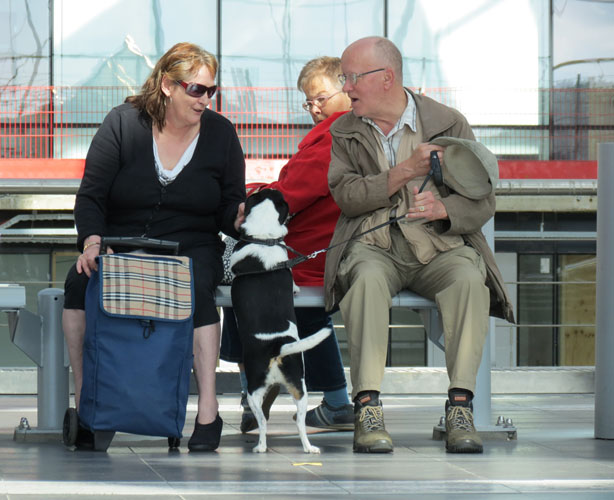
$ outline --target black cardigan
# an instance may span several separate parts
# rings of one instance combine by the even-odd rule
[[[243,153],[233,125],[222,116],[208,109],[203,113],[199,138],[192,158],[173,182],[165,187],[160,184],[154,163],[152,125],[148,116],[140,112],[131,104],[123,104],[111,110],[94,136],[86,158],[85,171],[76,199],[74,214],[78,235],[77,247],[82,250],[84,239],[93,234],[104,236],[142,236],[181,242],[181,249],[219,243],[219,231],[235,237],[234,222],[239,204],[245,199],[245,165]]]

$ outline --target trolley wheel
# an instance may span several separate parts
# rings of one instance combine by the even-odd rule
[[[79,426],[79,419],[78,414],[75,408],[68,408],[65,413],[63,423],[63,441],[64,445],[69,446],[74,446],[76,442]]]
[[[177,450],[180,446],[180,438],[176,437],[168,437],[168,442],[169,450]]]

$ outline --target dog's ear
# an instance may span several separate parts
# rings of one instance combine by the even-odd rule
[[[247,197],[245,204],[244,212],[244,216],[247,217],[254,206],[261,201],[262,195],[261,197],[260,192],[256,192]]]
[[[278,217],[280,225],[284,225],[286,223],[289,213],[289,206],[285,200],[282,193],[276,190],[277,195],[275,197],[274,201],[276,209],[279,213],[279,217]]]

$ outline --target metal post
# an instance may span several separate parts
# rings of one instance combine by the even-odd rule
[[[491,317],[489,320],[489,331],[484,344],[481,363],[478,372],[476,380],[476,389],[473,401],[474,413],[474,420],[476,427],[490,426],[491,425],[491,354],[491,333],[493,330],[492,325],[493,321]]]
[[[614,311],[614,272],[611,255],[614,250],[614,223],[612,217],[614,210],[614,143],[600,143],[598,150],[598,195],[597,218],[596,316],[595,357],[595,439],[614,439],[614,383]]]
[[[63,290],[50,288],[40,291],[38,295],[38,312],[42,319],[42,326],[41,365],[38,370],[38,429],[43,430],[61,430],[62,426],[64,413],[69,403],[69,371],[65,362],[63,329],[61,321],[64,299]]]
[[[62,431],[64,413],[69,403],[69,366],[61,321],[64,300],[63,289],[44,289],[38,293],[38,314],[33,313],[22,307],[14,314],[15,318],[8,317],[12,342],[25,353],[38,366],[37,391],[37,415],[38,425],[36,429],[31,428],[25,417],[21,419],[20,425],[15,429],[14,440],[21,441],[34,441],[57,440]]]
[[[474,410],[474,420],[476,427],[491,426],[491,335],[494,330],[492,317],[489,320],[489,329],[483,349],[482,358],[476,380],[476,389],[473,402]],[[494,253],[494,218],[491,218],[483,227],[484,234],[489,245]]]

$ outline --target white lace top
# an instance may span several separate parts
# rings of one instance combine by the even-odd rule
[[[159,156],[157,144],[155,138],[153,141],[153,150],[156,168],[159,180],[162,185],[168,185],[175,179],[191,159],[195,150],[199,137],[199,133],[196,136],[187,148],[172,170],[166,170],[163,166]]]

